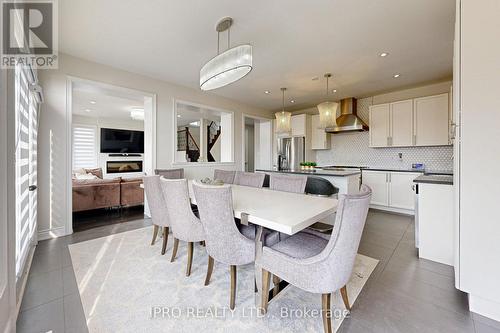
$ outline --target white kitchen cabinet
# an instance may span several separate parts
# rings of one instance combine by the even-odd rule
[[[418,212],[417,216],[419,257],[448,265],[454,265],[454,238],[455,234],[454,211],[454,192],[453,185],[418,183]]]
[[[368,171],[370,172],[363,171],[362,176],[362,183],[368,186],[372,189],[371,205],[389,206],[389,194],[388,177],[388,173],[384,171]]]
[[[449,145],[449,98],[448,93],[438,95],[419,98],[414,99],[414,125],[415,145],[420,146]]]
[[[369,110],[370,142],[370,147],[385,147],[389,145],[390,127],[390,104],[381,104],[377,105],[370,106]]]
[[[320,124],[319,115],[313,115],[311,119],[311,149],[315,150],[326,149],[330,149],[331,137],[329,133],[326,133],[324,129],[319,128]]]
[[[390,103],[390,129],[389,142],[390,146],[400,147],[409,146],[413,146],[413,100],[404,100],[399,102]]]
[[[414,173],[400,172],[390,172],[389,175],[389,206],[395,208],[410,210],[415,210],[415,199],[413,189],[413,180],[421,174]]]
[[[291,135],[294,136],[304,136],[305,138],[307,131],[307,119],[308,115],[304,114],[299,114],[301,115],[296,115],[291,117]]]
[[[449,93],[439,95],[430,96],[395,102],[370,106],[369,110],[370,122],[370,147],[396,147],[419,146],[451,145],[449,130],[450,126],[449,117]]]
[[[371,171],[363,170],[362,175],[362,183],[368,186],[372,189],[372,194],[371,207],[374,208],[396,212],[409,214],[413,214],[415,209],[414,202],[415,202],[414,193],[412,188],[414,179],[420,175],[420,173],[387,171]]]

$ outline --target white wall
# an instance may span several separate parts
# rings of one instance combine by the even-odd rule
[[[64,54],[59,54],[59,70],[41,70],[39,77],[45,93],[45,102],[42,106],[40,122],[39,146],[39,230],[54,230],[56,234],[65,233],[64,228],[66,220],[68,189],[66,185],[66,178],[60,175],[69,175],[69,167],[68,146],[71,140],[68,136],[68,117],[66,107],[67,92],[66,87],[68,75],[156,94],[157,98],[157,168],[171,168],[176,149],[173,142],[173,136],[176,130],[173,121],[173,113],[174,99],[188,101],[227,110],[234,111],[233,124],[241,124],[241,114],[245,113],[265,117],[270,117],[267,111],[244,105],[237,102],[195,89],[188,88],[91,62]],[[242,157],[242,150],[237,148],[234,151],[234,163],[219,165],[206,165],[202,164],[190,165],[184,165],[186,177],[193,178],[201,178],[213,175],[213,169],[217,168],[232,169],[240,169]],[[241,126],[235,126],[234,131],[234,147],[241,147]]]
[[[499,128],[500,120],[500,2],[496,0],[461,0],[456,3],[461,6],[461,47],[457,48],[460,66],[457,100],[461,112],[460,190],[460,232],[459,250],[460,288],[470,294],[469,303],[471,310],[500,322],[500,221],[498,208],[500,201],[500,179],[497,174],[500,163],[500,132]]]

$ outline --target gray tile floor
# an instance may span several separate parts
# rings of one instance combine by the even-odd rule
[[[339,332],[472,332],[481,333],[500,332],[500,324],[483,317],[468,312],[466,295],[454,289],[453,271],[451,267],[419,259],[414,246],[414,227],[412,218],[375,211],[370,211],[360,246],[359,252],[380,260],[379,264],[354,305],[350,318],[345,320]],[[151,224],[149,219],[133,221],[86,230],[66,237],[40,242],[36,250],[17,324],[17,332],[87,332],[83,310],[78,292],[67,245],[112,234],[140,228]]]

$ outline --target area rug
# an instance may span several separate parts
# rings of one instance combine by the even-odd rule
[[[254,294],[253,265],[238,267],[236,307],[232,312],[229,308],[229,297],[230,275],[228,266],[215,263],[210,285],[203,286],[207,267],[207,254],[202,246],[195,245],[191,277],[185,277],[187,247],[185,243],[180,243],[176,261],[170,264],[171,247],[174,239],[170,237],[166,255],[160,255],[161,239],[151,246],[152,227],[148,227],[70,245],[69,249],[88,327],[90,332],[279,332],[323,332],[321,313],[321,296],[305,292],[290,285],[270,303],[267,314],[261,317],[254,308]],[[358,254],[351,279],[347,287],[350,303],[354,303],[365,283],[377,265],[378,260]],[[336,331],[347,314],[339,293],[334,293],[332,297],[333,326]]]

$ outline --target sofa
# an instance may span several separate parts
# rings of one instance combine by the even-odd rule
[[[93,172],[86,173],[95,175],[95,179],[78,179],[76,174],[72,180],[72,194],[73,212],[78,212],[104,208],[118,208],[132,206],[143,205],[144,201],[144,191],[140,186],[142,183],[142,177],[125,179],[120,177],[109,179],[102,179],[96,175],[103,175],[97,169],[93,169]]]

